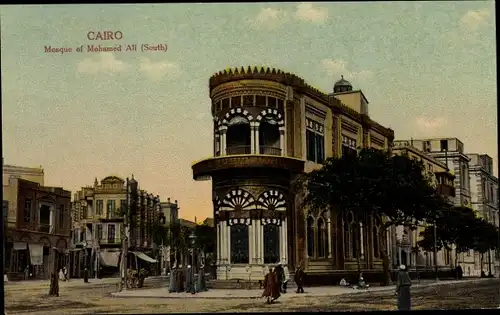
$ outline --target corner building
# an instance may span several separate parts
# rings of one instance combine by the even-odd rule
[[[212,180],[215,227],[217,231],[217,279],[243,279],[262,280],[264,266],[281,262],[293,268],[302,263],[311,281],[340,271],[357,270],[355,240],[359,238],[352,226],[353,214],[341,213],[332,208],[319,211],[304,209],[301,201],[302,195],[291,195],[291,184],[297,175],[321,167],[321,163],[328,157],[339,156],[344,152],[362,147],[371,147],[390,150],[394,136],[393,131],[382,126],[371,120],[368,115],[368,102],[360,90],[353,90],[351,84],[343,79],[336,83],[332,94],[326,94],[308,85],[300,77],[280,70],[248,67],[221,71],[210,78],[210,93],[214,126],[214,156],[193,164],[193,176],[195,180]],[[387,246],[386,241],[373,237],[381,218],[367,218],[362,234],[361,257],[363,269],[382,270],[382,261],[378,257],[378,248]]]

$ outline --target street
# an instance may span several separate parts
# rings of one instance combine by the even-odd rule
[[[306,311],[310,312],[321,311],[374,310],[394,310],[396,306],[396,298],[393,291],[377,292],[376,290],[353,294],[314,297],[297,295],[293,298],[280,298],[275,304],[269,305],[265,304],[263,299],[249,298],[223,298],[215,299],[191,298],[187,299],[181,298],[113,298],[111,293],[116,291],[116,283],[111,282],[83,284],[81,280],[73,280],[74,283],[63,283],[60,288],[60,297],[48,297],[48,283],[28,285],[12,284],[6,285],[6,292],[5,301],[7,314],[32,314],[36,313],[51,314],[85,314],[122,313],[209,312],[257,312],[261,311],[286,312]],[[498,279],[490,279],[478,282],[447,284],[431,287],[417,287],[412,290],[413,296],[413,309],[449,309],[472,308],[495,308],[499,306],[499,284]]]

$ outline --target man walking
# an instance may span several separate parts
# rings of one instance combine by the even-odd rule
[[[284,292],[283,291],[284,274],[284,270],[281,264],[282,263],[278,263],[274,270],[274,271],[276,274],[277,282],[279,285],[280,289],[280,293]]]
[[[295,272],[295,275],[294,280],[297,286],[297,293],[304,293],[303,285],[304,281],[305,274],[300,265],[299,265]]]
[[[410,292],[411,280],[405,265],[401,265],[397,276],[396,293],[398,296],[398,310],[411,310],[411,294]]]

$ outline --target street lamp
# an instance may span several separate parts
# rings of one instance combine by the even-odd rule
[[[195,231],[193,228],[189,237],[191,245],[191,274],[192,272],[191,279],[191,293],[194,294],[195,294],[195,280],[194,282],[195,274],[194,268],[195,266],[194,262],[195,254],[195,242],[196,238]]]
[[[88,257],[87,248],[88,244],[86,240],[83,241],[84,255],[84,282],[87,283],[88,283]]]

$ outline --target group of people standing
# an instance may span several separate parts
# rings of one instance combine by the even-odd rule
[[[169,293],[177,292],[176,293],[184,292],[191,293],[195,293],[203,291],[207,291],[206,280],[203,264],[198,271],[198,276],[196,280],[191,265],[175,267],[175,265],[170,269],[169,280]]]
[[[274,267],[269,266],[265,272],[264,281],[263,283],[264,289],[262,296],[267,298],[267,303],[271,303],[280,297],[281,293],[286,293],[287,289],[287,285],[290,280],[290,273],[287,265],[279,263]],[[297,286],[297,293],[304,293],[303,286],[304,278],[305,274],[300,265],[295,272],[294,280]]]

